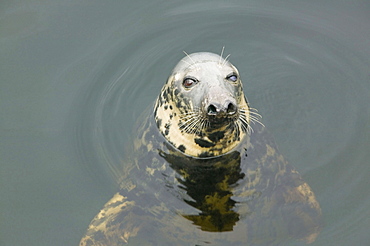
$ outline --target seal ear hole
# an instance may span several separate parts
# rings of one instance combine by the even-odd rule
[[[226,78],[227,80],[233,82],[237,82],[238,78],[238,75],[236,73],[232,73],[226,76]]]
[[[182,83],[185,88],[190,88],[194,86],[194,85],[198,83],[198,80],[194,78],[190,77],[185,77],[183,81],[183,83]]]

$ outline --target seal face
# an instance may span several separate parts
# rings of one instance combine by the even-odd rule
[[[154,115],[158,128],[164,137],[175,147],[187,155],[195,157],[209,157],[222,155],[234,149],[242,140],[250,129],[249,107],[243,93],[243,89],[238,70],[229,62],[217,55],[210,53],[196,53],[187,56],[180,61],[174,69],[167,82],[164,86],[156,102],[155,107]]]
[[[118,182],[121,188],[91,222],[85,235],[80,242],[80,246],[103,245],[244,245],[283,245],[292,238],[303,240],[309,243],[315,241],[321,229],[321,209],[311,189],[295,169],[286,162],[262,124],[254,124],[252,132],[251,123],[258,122],[258,114],[250,108],[244,95],[239,72],[231,63],[216,54],[208,53],[195,53],[186,56],[175,67],[157,99],[151,114],[147,114],[139,128],[122,168]]]

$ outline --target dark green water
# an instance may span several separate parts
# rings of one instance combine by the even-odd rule
[[[137,118],[154,100],[174,65],[183,57],[183,50],[189,53],[200,51],[219,53],[224,45],[226,54],[231,54],[230,61],[237,66],[241,74],[246,94],[252,106],[263,115],[262,121],[273,134],[282,153],[313,189],[322,208],[325,226],[314,245],[367,245],[370,239],[370,193],[369,189],[370,157],[370,3],[366,1],[241,1],[104,1],[9,1],[0,2],[0,138],[0,190],[1,200],[0,245],[77,245],[91,220],[116,191],[115,182],[110,174],[110,166],[118,165],[123,158],[123,150]]]

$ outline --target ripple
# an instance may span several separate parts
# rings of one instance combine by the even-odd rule
[[[109,51],[108,62],[97,73],[95,82],[84,89],[94,95],[88,106],[90,110],[82,109],[95,115],[89,123],[95,132],[95,141],[101,142],[97,145],[105,154],[106,161],[115,162],[121,159],[122,139],[127,139],[131,131],[130,126],[145,108],[153,102],[173,65],[184,55],[180,52],[185,49],[188,53],[203,50],[219,52],[224,44],[230,52],[232,60],[241,71],[245,85],[247,96],[251,99],[251,103],[262,112],[267,126],[273,131],[283,148],[292,145],[296,146],[294,153],[290,153],[290,159],[295,162],[314,156],[329,157],[322,151],[333,153],[343,150],[354,134],[347,129],[355,129],[354,125],[357,120],[361,98],[366,95],[358,96],[358,77],[364,73],[366,66],[362,64],[364,58],[355,52],[352,47],[338,39],[338,35],[342,34],[339,28],[329,21],[329,16],[318,15],[315,9],[295,11],[275,6],[228,4],[215,5],[210,8],[205,2],[180,5],[174,4],[166,9],[163,17],[149,15],[140,22],[118,27],[111,32],[117,32],[124,29],[131,34],[122,39]],[[305,170],[315,168],[315,164],[303,163]],[[313,163],[324,163],[328,160],[316,159]],[[337,143],[342,143],[341,148]]]
[[[324,9],[312,4],[282,6],[274,5],[218,2],[211,5],[205,2],[166,3],[166,7],[150,5],[140,10],[149,13],[139,19],[133,13],[120,25],[112,27],[110,39],[115,39],[114,45],[110,46],[103,57],[103,63],[91,77],[91,81],[84,86],[75,102],[74,116],[76,124],[75,132],[77,147],[80,156],[94,175],[104,178],[101,173],[113,173],[113,177],[117,176],[117,170],[125,159],[124,152],[125,146],[131,144],[132,129],[141,113],[151,106],[175,64],[183,57],[183,50],[189,53],[200,51],[221,52],[222,47],[226,46],[225,53],[231,53],[231,60],[241,72],[245,92],[252,106],[258,109],[263,117],[263,122],[274,135],[283,154],[313,185],[323,202],[324,212],[329,210],[331,194],[340,188],[343,180],[347,180],[348,188],[334,198],[339,203],[351,193],[350,186],[358,191],[357,183],[364,181],[362,161],[353,162],[355,173],[347,172],[347,165],[359,155],[364,157],[369,128],[369,49],[364,48],[368,42],[364,38],[370,34],[362,31],[365,24],[358,21],[366,18],[353,19],[349,18],[343,28],[343,19],[340,23],[337,16],[343,8],[344,16],[351,16],[351,10],[346,10],[345,6],[332,10]],[[336,174],[338,178],[328,179],[328,176]]]

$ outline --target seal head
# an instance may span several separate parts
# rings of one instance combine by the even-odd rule
[[[218,55],[211,53],[202,52],[188,55],[181,60],[175,67],[167,82],[162,89],[154,108],[154,116],[159,130],[169,143],[185,154],[193,157],[206,158],[222,155],[227,153],[234,149],[244,138],[250,130],[250,126],[249,107],[244,95],[240,76],[238,71],[230,62]]]

